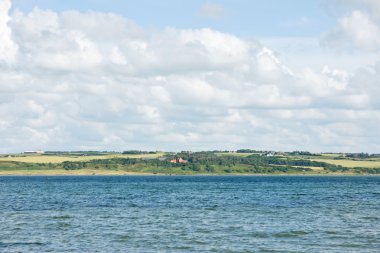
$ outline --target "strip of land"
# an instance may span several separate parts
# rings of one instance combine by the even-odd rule
[[[364,154],[313,154],[306,152],[280,152],[245,150],[231,152],[214,151],[169,153],[161,152],[146,152],[138,151],[118,153],[114,152],[55,152],[19,154],[9,154],[0,156],[0,175],[376,175],[380,175],[380,156]]]

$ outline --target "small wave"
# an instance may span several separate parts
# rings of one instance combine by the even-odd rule
[[[380,219],[379,217],[371,216],[364,216],[366,217],[362,217],[362,219],[372,221],[379,221]]]
[[[218,206],[216,205],[213,206],[205,207],[204,210],[209,211],[214,211],[218,209]]]
[[[303,236],[309,234],[308,232],[304,231],[290,231],[288,232],[282,232],[273,234],[274,237],[281,238],[285,238],[298,237]]]
[[[336,247],[343,248],[363,248],[363,245],[359,244],[349,243],[343,243],[341,244],[337,244],[333,245]]]
[[[118,235],[117,241],[121,241],[122,242],[130,240],[131,237],[127,235],[120,235],[119,237]]]
[[[69,223],[67,223],[61,222],[57,224],[58,226],[58,228],[67,228],[73,226]]]
[[[336,231],[326,231],[325,233],[330,235],[334,235],[339,233]]]
[[[59,219],[57,220],[64,219],[69,219],[73,218],[73,216],[67,215],[60,215],[58,216],[53,216],[50,218],[55,219]]]
[[[267,238],[271,236],[267,233],[261,232],[254,232],[252,235],[253,237],[258,238]]]
[[[194,248],[190,246],[184,246],[186,245],[182,246],[176,246],[171,248],[171,249],[178,250],[190,250]]]
[[[39,246],[46,245],[46,243],[38,242],[0,242],[0,247],[5,248],[17,246],[30,246],[34,245]]]

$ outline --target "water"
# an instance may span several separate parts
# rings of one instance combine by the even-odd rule
[[[238,177],[134,176],[100,176],[52,177],[0,177],[0,252],[380,252],[380,177]]]

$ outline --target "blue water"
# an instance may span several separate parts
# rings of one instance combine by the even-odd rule
[[[293,177],[287,176],[259,177],[157,176],[100,176],[54,177],[43,176],[39,177],[0,177],[0,252],[380,252],[380,177]]]

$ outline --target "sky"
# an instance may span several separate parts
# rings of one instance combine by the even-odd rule
[[[155,1],[95,0],[27,0],[0,0],[0,153],[10,153],[28,150],[96,150],[120,151],[129,149],[174,151],[187,150],[234,150],[242,148],[285,151],[304,150],[315,152],[357,152],[380,153],[380,30],[380,0],[269,0],[265,1],[247,0],[194,1],[176,0]]]

